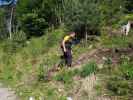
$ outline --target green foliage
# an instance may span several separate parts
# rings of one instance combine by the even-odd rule
[[[121,19],[118,24],[121,25],[119,26],[125,25],[129,22],[127,21],[133,21],[133,14],[127,14],[123,16],[122,15]]]
[[[112,64],[112,59],[111,58],[107,58],[105,61],[105,64],[109,65],[108,66]]]
[[[59,95],[57,89],[56,91],[57,85],[56,87],[54,82],[52,85],[47,84],[45,77],[47,75],[47,71],[53,67],[59,60],[59,58],[60,52],[58,48],[60,41],[62,38],[64,34],[64,33],[63,29],[59,29],[51,32],[47,32],[46,35],[43,36],[39,38],[33,38],[27,41],[24,41],[25,43],[21,45],[21,43],[22,41],[15,40],[17,39],[11,40],[6,40],[0,43],[0,66],[1,64],[0,71],[0,79],[3,83],[8,85],[16,89],[18,95],[24,100],[28,99],[29,96],[33,96],[38,99],[40,96],[44,97],[49,100],[52,100],[56,98],[56,100],[64,100],[65,97],[62,94],[62,97]],[[18,34],[15,35],[19,35],[19,32]],[[53,85],[54,83],[54,87]]]
[[[133,80],[133,66],[132,68],[133,64],[129,61],[129,58],[128,57],[124,57],[122,60],[121,68],[120,68],[123,74],[123,78],[124,77],[128,80]],[[123,62],[123,60],[124,60],[124,61]]]
[[[102,21],[102,25],[106,25],[111,26],[115,23],[117,23],[123,15],[124,13],[124,7],[125,1],[121,0],[116,0],[118,1],[114,0],[109,1],[111,0],[106,1],[108,0],[100,0],[100,4],[99,8],[100,10]]]
[[[124,16],[123,20],[128,21],[133,21],[133,14],[129,14],[125,16]]]
[[[23,42],[24,43],[27,39],[26,33],[22,31],[19,31],[12,34],[12,40],[16,42]]]
[[[47,79],[48,68],[44,66],[47,66],[43,64],[42,63],[39,67],[38,72],[38,77],[39,81],[47,80],[46,78],[45,80],[45,76]]]
[[[128,13],[132,13],[133,11],[133,5],[132,7],[133,1],[131,0],[125,0],[125,8],[126,8],[125,12]]]
[[[24,48],[24,43],[21,43],[10,40],[6,40],[8,41],[5,41],[5,44],[4,42],[2,46],[3,48],[3,52],[4,52],[10,55],[11,54],[13,54],[20,50],[23,46]]]
[[[65,84],[69,84],[73,82],[73,77],[76,76],[80,76],[84,78],[88,76],[92,73],[96,72],[97,66],[95,62],[91,62],[85,65],[80,69],[70,70],[64,70],[66,69],[61,70],[61,72],[54,77],[55,80],[63,82]]]
[[[119,80],[115,80],[113,81],[109,81],[108,84],[107,88],[111,91],[112,91],[113,95],[116,95],[120,96],[125,95],[129,95],[130,87],[130,86],[127,81]]]
[[[14,27],[12,28],[15,30],[14,28],[19,27],[19,29],[23,31],[30,37],[33,35],[35,36],[39,36],[45,33],[43,31],[50,27],[57,27],[63,24],[64,25],[70,30],[78,30],[78,32],[82,33],[86,32],[95,34],[100,33],[100,28],[103,26],[107,25],[111,26],[114,25],[120,21],[122,17],[126,15],[128,13],[132,12],[132,1],[128,0],[113,0],[109,1],[105,0],[83,0],[85,1],[77,0],[27,0],[21,0],[17,5],[14,15],[15,19],[13,23],[14,23]],[[3,26],[3,18],[5,14],[3,12],[4,10],[6,11],[7,9],[2,9],[0,15],[1,15],[0,20],[2,19],[0,25],[3,37],[4,37],[6,31],[5,30],[5,26]]]
[[[101,73],[104,75],[102,77],[106,79],[103,80],[105,80],[102,87],[104,88],[102,90],[106,89],[106,93],[110,96],[117,96],[117,97],[122,99],[123,100],[130,100],[131,98],[133,87],[132,88],[133,82],[132,83],[133,77],[133,69],[132,67],[133,65],[131,60],[130,57],[123,55],[122,55],[120,60],[120,64],[116,65],[115,67],[111,67],[112,70],[109,72],[106,71],[106,69],[102,69],[105,71]],[[106,76],[107,78],[105,78]]]
[[[84,32],[90,32],[90,30],[93,31],[97,30],[99,26],[100,20],[98,5],[98,2],[94,0],[87,0],[83,1],[79,0],[71,0],[71,2],[65,3],[64,19],[67,27],[71,30],[75,30],[81,32],[81,31]]]
[[[82,71],[81,69],[80,76],[82,77],[86,77],[92,73],[94,73],[96,71],[97,67],[96,63],[95,62],[91,62],[83,66]]]
[[[132,35],[126,36],[128,37],[120,36],[115,36],[111,37],[106,34],[110,34],[108,33],[104,34],[103,34],[101,38],[101,41],[102,45],[103,45],[108,48],[112,48],[123,47],[128,47],[129,43],[133,42],[132,41],[133,36]]]
[[[64,30],[46,31],[52,28],[57,28],[62,24],[67,27],[66,31],[67,30],[81,29],[80,33],[82,36],[84,32],[95,33],[100,30],[102,26],[109,25],[121,24],[121,19],[123,23],[123,21],[128,20],[132,20],[132,13],[123,18],[125,15],[125,11],[130,12],[132,3],[125,3],[125,0],[82,0],[21,0],[19,1],[16,9],[16,13],[14,13],[14,20],[13,31],[17,26],[18,32],[12,33],[12,40],[5,40],[1,42],[0,47],[0,79],[5,83],[11,86],[16,88],[16,90],[20,96],[24,98],[23,100],[28,99],[28,97],[32,95],[38,99],[39,96],[45,96],[49,100],[65,100],[66,98],[56,90],[58,85],[54,81],[46,83],[40,80],[44,79],[47,72],[47,68],[51,68],[58,63],[60,53],[58,48],[60,44],[59,44],[64,34]],[[124,57],[120,66],[117,71],[114,71],[114,77],[109,80],[107,84],[107,88],[114,94],[123,96],[133,94],[132,82],[133,76],[133,72],[132,63],[129,63],[129,60]],[[86,64],[79,70],[77,69],[73,71],[67,70],[63,70],[54,77],[56,81],[60,81],[64,83],[63,85],[70,86],[73,82],[73,77],[77,75],[83,78],[87,77],[87,76],[96,71],[97,67],[96,63],[93,62]],[[132,36],[126,37],[102,37],[103,41],[99,41],[105,46],[113,48],[114,47],[123,47],[128,46],[129,43],[132,43]],[[7,37],[6,28],[3,23],[6,9],[0,9],[0,38]],[[81,53],[87,51],[88,53],[88,47],[84,48],[83,46],[79,45],[75,48],[74,54],[74,58],[77,59]],[[33,36],[40,36],[45,33],[45,35],[39,38],[30,38]],[[106,63],[110,66],[111,62],[109,58]],[[113,72],[109,74],[113,76]],[[126,0],[127,1],[131,2],[131,0]],[[27,38],[29,39],[27,42]]]
[[[26,32],[28,37],[33,36],[39,36],[43,34],[44,30],[44,29],[48,28],[48,24],[45,20],[44,18],[39,18],[37,14],[35,13],[29,13],[24,15],[23,14],[22,21],[22,26],[24,27],[22,27],[25,32]]]
[[[2,39],[7,38],[7,34],[5,22],[5,10],[1,8],[0,9],[0,38]]]
[[[35,36],[39,36],[43,34],[45,30],[53,25],[55,25],[57,22],[57,17],[55,13],[58,5],[57,4],[55,0],[37,0],[39,1],[33,0],[20,0],[22,1],[18,4],[17,9],[17,16],[16,16],[18,21],[16,22],[20,23],[20,26],[23,31],[27,33],[28,37]]]
[[[58,31],[54,31],[50,33],[47,33],[47,39],[46,37],[47,41],[46,46],[49,47],[51,47],[57,44],[59,44],[59,46],[64,35],[64,31],[63,33],[62,30],[56,30]]]
[[[63,82],[64,84],[68,84],[72,83],[73,79],[73,76],[76,74],[72,71],[69,71],[63,70],[59,73],[61,74],[56,75],[55,80]]]

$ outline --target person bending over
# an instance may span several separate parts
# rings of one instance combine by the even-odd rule
[[[63,54],[63,59],[65,60],[65,64],[69,67],[71,67],[72,63],[72,46],[73,42],[72,44],[74,38],[75,38],[76,33],[74,32],[70,32],[69,34],[65,36],[63,40],[62,39],[61,47]]]

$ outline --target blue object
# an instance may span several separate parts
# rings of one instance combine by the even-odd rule
[[[16,4],[18,0],[0,0],[0,6],[7,6],[12,5],[16,5]]]
[[[76,45],[80,43],[80,40],[78,39],[74,39],[72,42],[73,45]]]

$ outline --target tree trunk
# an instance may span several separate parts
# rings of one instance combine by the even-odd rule
[[[12,18],[13,18],[13,8],[11,8],[11,11],[7,12],[7,18],[6,17],[7,29],[9,34],[9,39],[11,39],[12,38]],[[10,10],[9,8],[8,10]],[[10,13],[10,14],[9,14]],[[9,14],[9,15],[8,15]]]
[[[86,24],[85,27],[85,37],[86,43],[87,45],[88,37],[87,26]]]

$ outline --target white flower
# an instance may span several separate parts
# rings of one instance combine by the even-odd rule
[[[74,100],[70,97],[67,97],[67,100]]]
[[[32,97],[29,97],[29,100],[36,100]]]

